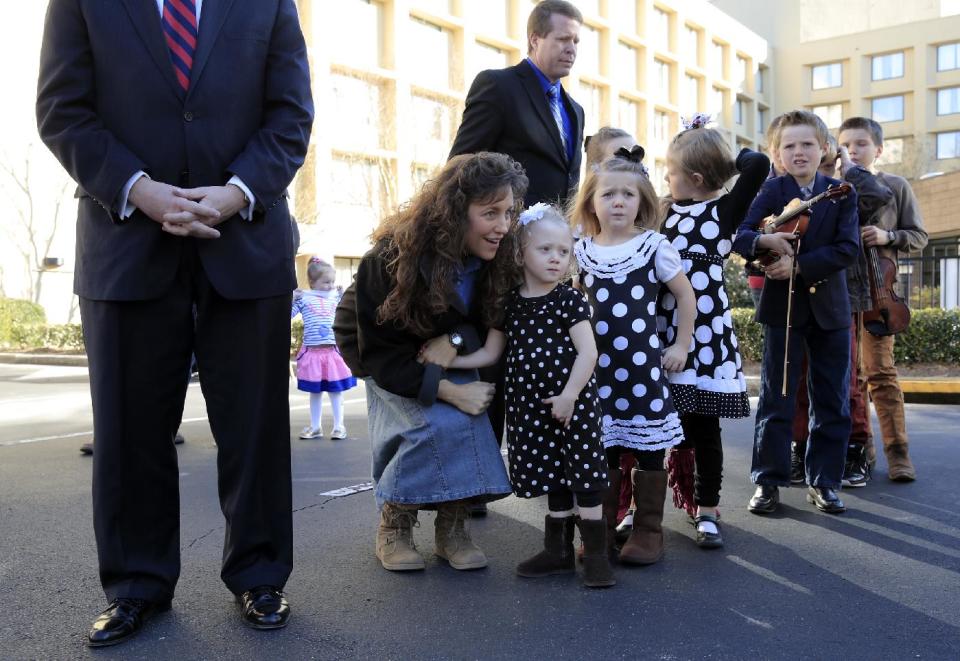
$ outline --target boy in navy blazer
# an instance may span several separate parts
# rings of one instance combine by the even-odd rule
[[[816,172],[827,144],[827,128],[817,116],[804,110],[785,113],[780,128],[778,152],[786,174],[766,181],[739,228],[733,249],[749,261],[767,249],[780,253],[781,259],[765,268],[766,280],[755,319],[765,325],[760,400],[757,414],[751,477],[758,487],[748,507],[752,513],[773,513],[779,502],[779,486],[790,486],[791,430],[803,352],[808,359],[808,388],[813,413],[806,453],[807,500],[823,512],[838,513],[846,509],[836,493],[840,488],[850,430],[849,399],[849,329],[850,309],[844,269],[853,263],[859,250],[856,194],[851,191],[844,199],[819,202],[812,207],[807,231],[795,244],[783,234],[764,234],[758,229],[766,216],[779,215],[790,200],[810,198],[841,182]],[[785,350],[788,354],[787,396],[781,395]],[[791,310],[787,317],[791,270],[794,274]],[[787,326],[790,330],[787,348]]]

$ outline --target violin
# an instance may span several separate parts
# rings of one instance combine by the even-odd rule
[[[792,240],[803,236],[807,230],[811,214],[811,209],[816,203],[827,199],[835,201],[845,197],[851,192],[852,186],[848,183],[844,182],[839,184],[830,186],[827,190],[805,201],[795,199],[790,201],[779,216],[768,216],[763,222],[760,231],[765,234],[782,233],[792,235],[787,239]],[[779,260],[780,254],[775,251],[760,250],[750,265],[761,269],[774,263]]]
[[[896,261],[879,255],[876,246],[865,247],[873,308],[863,313],[863,327],[874,336],[886,336],[898,334],[909,326],[911,315],[909,307],[896,292],[895,287],[897,272]]]

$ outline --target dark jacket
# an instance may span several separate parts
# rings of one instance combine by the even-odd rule
[[[893,192],[879,178],[863,167],[858,166],[848,169],[843,179],[853,185],[857,191],[859,227],[876,224],[876,216],[880,209],[893,200]],[[847,270],[847,284],[852,312],[861,312],[873,309],[870,290],[870,282],[868,274],[866,256],[862,244],[856,260]]]
[[[396,284],[394,277],[389,274],[384,256],[387,244],[382,240],[361,259],[354,282],[345,294],[337,311],[335,326],[337,341],[343,355],[356,363],[357,371],[372,378],[381,387],[394,394],[418,400],[425,405],[434,403],[443,371],[435,365],[423,365],[417,362],[418,353],[423,343],[434,337],[456,331],[464,337],[464,352],[469,353],[479,349],[480,307],[481,293],[479,285],[470,310],[466,310],[458,294],[452,290],[448,298],[450,307],[435,318],[431,331],[425,335],[418,335],[390,321],[377,323],[377,310]],[[431,268],[428,259],[421,263],[422,287],[426,290]],[[356,326],[355,334],[350,333],[351,324]],[[483,272],[478,273],[478,283]]]
[[[156,3],[150,0],[51,0],[41,54],[36,108],[40,137],[79,186],[74,289],[82,297],[99,300],[149,300],[163,295],[172,285],[185,249],[194,241],[207,278],[221,295],[229,299],[250,299],[289,294],[295,286],[291,231],[285,190],[304,161],[314,116],[306,49],[293,0],[238,0],[204,3],[188,92],[177,84]],[[247,221],[235,216],[219,224],[220,238],[212,240],[185,239],[169,234],[138,210],[126,221],[119,220],[118,207],[123,186],[140,169],[157,181],[184,187],[223,185],[236,174],[257,198],[254,219]]]
[[[572,124],[573,158],[567,159],[547,98],[531,65],[525,60],[511,68],[481,71],[473,82],[467,97],[462,120],[449,156],[487,151],[507,154],[523,166],[530,182],[524,201],[526,207],[538,202],[558,203],[562,206],[577,189],[581,162],[584,120],[584,110],[561,87],[563,100]]]
[[[822,201],[813,207],[807,231],[802,238],[796,260],[799,270],[794,282],[794,295],[791,316],[791,326],[802,327],[814,320],[823,330],[849,328],[851,314],[844,270],[855,261],[859,248],[856,193],[852,192],[840,201]],[[765,217],[780,214],[789,201],[800,196],[799,186],[790,174],[767,180],[761,188],[738,231],[732,249],[749,261],[755,258],[753,249],[759,233],[757,229]],[[759,323],[783,327],[786,323],[789,280],[774,280],[767,278],[755,318]],[[840,182],[817,173],[813,188],[815,195]]]

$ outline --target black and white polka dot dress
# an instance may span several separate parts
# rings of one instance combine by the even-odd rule
[[[695,293],[697,314],[694,326],[693,348],[682,371],[668,374],[676,407],[682,413],[696,413],[724,418],[741,418],[750,416],[750,408],[738,345],[723,279],[723,264],[732,249],[731,237],[722,235],[717,204],[721,198],[705,201],[680,201],[672,205],[662,231],[681,257],[682,264]],[[667,291],[663,291],[658,306],[658,327],[668,343],[673,342],[678,325],[676,299]]]
[[[597,372],[605,447],[616,446],[642,450],[656,450],[673,446],[683,441],[683,434],[662,364],[662,346],[656,327],[656,301],[663,283],[681,271],[679,257],[662,234],[647,230],[625,243],[610,247],[596,245],[590,237],[577,241],[575,251],[581,270],[581,282],[593,310],[593,324],[599,352]]]
[[[575,491],[599,491],[607,488],[607,466],[602,444],[596,378],[592,377],[580,393],[569,427],[565,428],[551,416],[551,408],[541,400],[560,394],[565,386],[577,355],[569,330],[574,324],[591,319],[588,303],[580,292],[561,284],[545,296],[525,298],[514,290],[507,302],[503,331],[507,338],[505,388],[506,420],[511,482],[516,496],[531,498],[561,489]]]

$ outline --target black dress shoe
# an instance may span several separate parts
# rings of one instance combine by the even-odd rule
[[[835,490],[828,488],[808,486],[807,501],[816,506],[818,510],[827,513],[835,514],[844,512],[846,508]]]
[[[259,586],[243,593],[237,598],[241,606],[241,616],[244,624],[252,628],[261,630],[282,628],[287,625],[290,615],[290,607],[282,592],[273,586]]]
[[[753,513],[762,514],[766,514],[774,512],[777,508],[779,504],[779,490],[777,486],[758,485],[756,490],[748,505],[748,510]]]
[[[148,619],[157,613],[169,610],[170,606],[170,601],[158,602],[132,598],[117,598],[98,616],[88,633],[87,642],[88,647],[102,647],[114,645],[123,642],[137,634]]]
[[[719,517],[705,514],[697,516],[694,520],[696,526],[696,544],[701,548],[707,549],[722,548],[724,544],[719,522]],[[712,523],[717,532],[711,532],[707,530],[701,530],[700,523]]]

